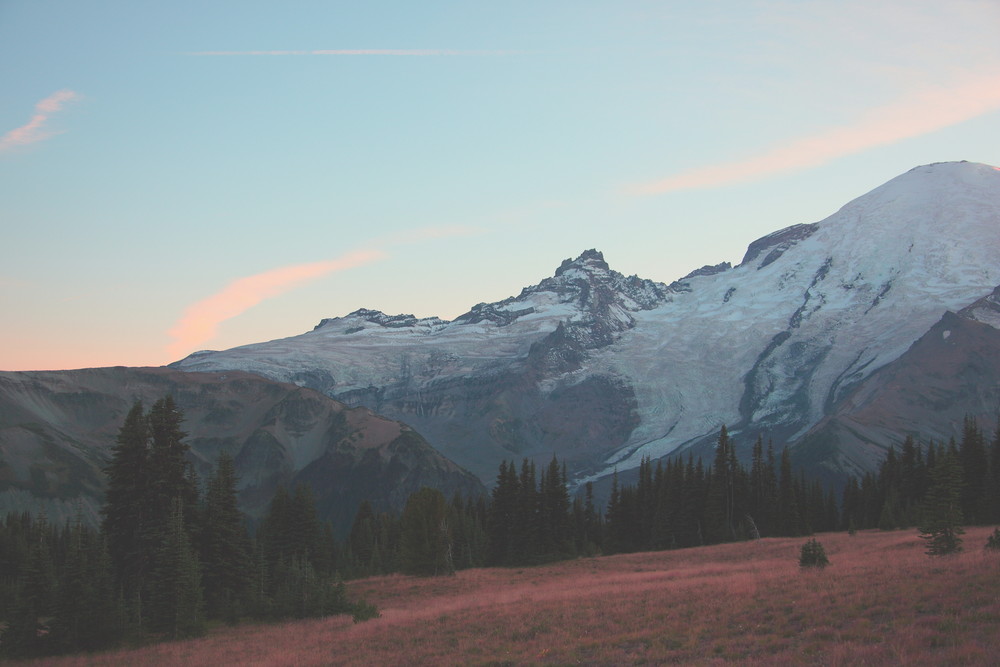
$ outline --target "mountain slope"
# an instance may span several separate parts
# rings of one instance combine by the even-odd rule
[[[802,438],[797,459],[806,464],[814,460],[822,461],[827,469],[871,470],[884,456],[883,445],[910,434],[922,442],[930,440],[943,443],[960,433],[965,416],[984,417],[990,421],[979,425],[989,432],[1000,409],[1000,307],[999,287],[995,292],[956,314],[949,312],[900,357],[872,374],[845,397],[832,414],[824,418]]]
[[[948,311],[958,311],[990,293],[1000,282],[1000,170],[974,163],[944,163],[915,168],[850,203],[823,221],[783,229],[752,243],[741,265],[706,267],[668,285],[615,273],[595,250],[563,263],[551,277],[502,302],[478,305],[452,322],[364,310],[323,321],[314,331],[286,339],[215,352],[200,352],[173,365],[183,370],[243,370],[314,388],[351,404],[364,405],[415,426],[443,453],[489,481],[502,458],[560,456],[578,479],[636,466],[643,455],[656,457],[687,448],[704,452],[724,423],[745,447],[761,432],[779,443],[796,441],[827,415],[873,372],[900,357]]]
[[[312,390],[271,381],[247,373],[187,373],[161,368],[115,368],[50,372],[0,372],[0,511],[45,508],[50,519],[71,518],[78,506],[94,522],[103,498],[103,469],[125,415],[136,399],[148,406],[164,395],[171,394],[186,417],[183,425],[199,477],[205,479],[221,450],[227,450],[235,459],[241,508],[253,517],[260,517],[279,483],[289,488],[302,481],[313,482],[318,511],[342,531],[347,529],[361,500],[370,499],[375,507],[401,509],[409,494],[426,485],[470,495],[485,490],[473,476],[442,457],[408,426],[374,414],[366,409],[351,409]]]

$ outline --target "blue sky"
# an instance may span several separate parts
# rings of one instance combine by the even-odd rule
[[[1000,164],[1000,3],[989,1],[557,2],[91,2],[7,0],[0,5],[0,246],[0,370],[165,364],[198,349],[218,349],[302,333],[321,320],[363,307],[451,319],[478,302],[500,300],[551,274],[563,259],[597,247],[617,271],[669,282],[702,265],[738,261],[752,240],[788,225],[822,219],[850,200],[918,164],[961,159]]]

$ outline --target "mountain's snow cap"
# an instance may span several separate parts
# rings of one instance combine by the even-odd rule
[[[350,320],[357,320],[359,328],[365,328],[366,323],[374,324],[386,328],[395,329],[434,328],[447,322],[437,317],[417,318],[411,314],[405,314],[389,315],[381,311],[362,308],[352,312],[343,317],[323,319],[313,330],[318,330],[331,325],[339,325]]]

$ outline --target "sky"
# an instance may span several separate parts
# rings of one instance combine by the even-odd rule
[[[176,2],[0,0],[0,371],[165,365],[200,349],[220,349],[305,333],[322,320],[363,308],[453,319],[477,303],[501,300],[551,275],[562,260],[596,247],[615,271],[669,283],[704,265],[740,261],[750,241],[790,225],[819,221],[857,197],[917,165],[958,159],[1000,165],[1000,6],[996,0],[708,0],[704,2],[617,0],[398,1]]]

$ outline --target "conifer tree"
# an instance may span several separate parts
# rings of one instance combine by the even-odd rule
[[[492,491],[490,504],[487,514],[488,563],[494,565],[507,565],[512,563],[514,559],[513,547],[519,490],[519,483],[513,462],[501,461],[496,483]]]
[[[920,537],[927,541],[927,554],[933,556],[945,555],[961,551],[961,536],[964,532],[961,526],[963,518],[961,510],[962,492],[962,470],[954,448],[950,449],[938,457],[934,467],[930,472],[931,482],[922,508],[921,533]]]
[[[238,507],[236,486],[237,480],[233,459],[227,452],[221,452],[217,460],[215,470],[208,482],[201,517],[199,547],[206,612],[209,617],[235,620],[248,600],[251,577],[250,545],[244,524],[244,518]]]
[[[401,569],[403,573],[428,576],[454,573],[451,527],[448,522],[448,512],[444,498],[439,490],[427,487],[423,487],[408,498],[400,520],[400,537]]]
[[[368,500],[364,500],[360,505],[354,519],[348,539],[353,568],[359,577],[383,573],[381,569],[381,550],[384,546],[379,543],[379,533],[377,520],[371,504]]]
[[[806,533],[802,518],[799,499],[801,495],[796,492],[796,484],[792,471],[789,451],[787,447],[782,449],[780,468],[778,508],[779,518],[779,534],[785,536],[797,536]]]
[[[16,598],[9,621],[9,627],[3,634],[3,648],[6,653],[15,656],[40,655],[50,652],[55,644],[49,636],[50,628],[43,623],[55,613],[57,578],[49,544],[51,537],[47,521],[43,514],[30,531],[30,550],[18,581]]]
[[[573,547],[570,528],[570,502],[564,474],[555,456],[547,467],[543,476],[539,502],[540,508],[539,523],[540,527],[539,544],[539,556],[541,560],[555,560],[568,557],[573,553]]]
[[[149,540],[148,527],[151,508],[151,474],[154,469],[149,465],[148,424],[141,402],[136,402],[127,415],[117,437],[110,462],[106,470],[107,486],[102,513],[103,517],[102,530],[108,542],[108,549],[119,580],[129,595],[137,591],[148,569],[152,547]]]
[[[148,415],[150,443],[148,464],[153,473],[148,482],[152,508],[149,517],[150,531],[154,534],[165,532],[173,511],[175,501],[179,499],[189,535],[195,534],[198,499],[198,487],[193,468],[186,458],[189,447],[184,441],[186,434],[181,428],[183,415],[170,395],[155,402]]]
[[[179,498],[174,501],[169,517],[164,540],[157,552],[154,562],[155,566],[151,575],[148,610],[149,626],[151,630],[164,633],[169,637],[197,636],[204,631],[203,603],[198,559],[192,547],[184,523],[184,513],[183,500]]]
[[[723,424],[718,437],[713,465],[709,475],[704,516],[706,541],[714,543],[735,539],[734,515],[735,509],[735,472],[730,441],[726,427]]]
[[[964,520],[972,524],[985,522],[988,504],[987,488],[989,476],[989,465],[985,438],[974,417],[966,416],[963,425],[963,432],[959,452],[963,482],[961,492],[961,507]]]

